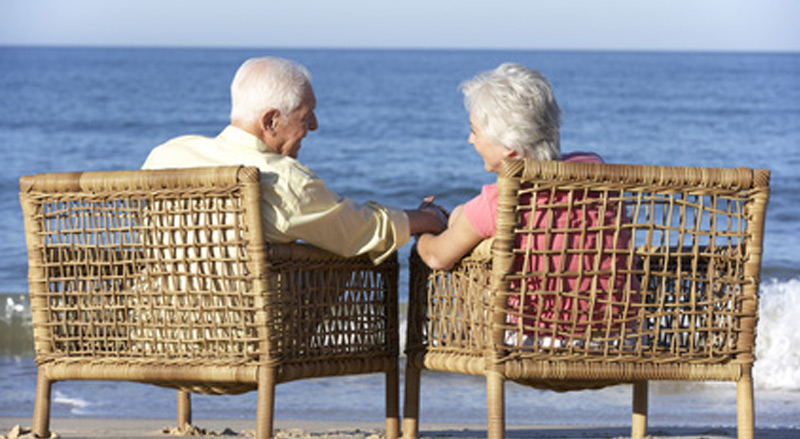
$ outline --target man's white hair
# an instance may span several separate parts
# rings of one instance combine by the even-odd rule
[[[485,72],[462,84],[465,106],[478,130],[491,141],[516,151],[520,156],[541,160],[558,160],[560,156],[560,126],[561,112],[548,81],[540,72],[515,63],[504,63],[495,69]]]
[[[293,61],[272,57],[250,58],[242,64],[237,71],[231,84],[231,99],[232,103],[230,116],[231,120],[246,124],[256,123],[265,110],[276,109],[283,115],[287,115],[299,107],[302,103],[306,87],[310,84],[311,76],[305,67]]]

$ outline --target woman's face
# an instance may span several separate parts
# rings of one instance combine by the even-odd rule
[[[471,115],[470,119],[471,131],[467,141],[474,146],[476,151],[480,154],[484,161],[486,171],[497,173],[501,162],[504,158],[514,157],[517,155],[516,151],[501,145],[496,144],[485,137],[477,127],[475,120]]]

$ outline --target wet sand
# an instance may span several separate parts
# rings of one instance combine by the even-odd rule
[[[99,439],[104,438],[131,439],[176,438],[174,421],[166,419],[54,418],[51,422],[51,429],[62,439]],[[384,423],[373,422],[299,421],[276,420],[275,438],[285,439],[379,439],[385,437]],[[509,425],[507,429],[507,438],[553,439],[558,438],[574,438],[593,439],[630,437],[629,426],[590,427],[582,426],[531,426]],[[240,438],[245,439],[253,437],[255,426],[254,420],[196,420],[192,437]],[[650,438],[713,439],[736,438],[736,428],[694,427],[676,428],[653,426],[647,430]],[[485,424],[445,424],[425,423],[421,426],[420,437],[431,439],[445,438],[476,439],[486,437]],[[0,438],[34,438],[30,431],[31,418],[17,418],[1,417],[0,422]],[[766,439],[784,439],[800,437],[800,430],[757,428],[756,437]]]

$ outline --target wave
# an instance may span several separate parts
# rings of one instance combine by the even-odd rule
[[[14,314],[22,314],[26,309],[25,303],[21,301],[21,297],[16,298],[12,296],[8,296],[4,302],[3,313],[3,318],[8,318]]]
[[[761,289],[756,344],[756,359],[753,373],[756,387],[764,389],[787,390],[800,390],[800,351],[794,348],[800,344],[800,278],[786,281],[769,280],[761,284]]]
[[[800,278],[781,280],[772,278],[763,282],[761,286],[756,345],[756,361],[754,367],[754,380],[756,388],[768,390],[784,390],[791,391],[800,390],[800,351],[793,348],[800,345],[800,300]],[[0,326],[5,330],[0,332],[1,344],[5,348],[0,351],[0,355],[32,355],[32,334],[28,296],[23,294],[0,295]],[[400,339],[401,353],[405,347],[406,319],[406,304],[401,304]]]
[[[81,398],[67,396],[63,393],[55,390],[52,403],[69,407],[70,413],[74,415],[85,415],[90,414],[90,410],[85,410],[91,405],[88,401]]]

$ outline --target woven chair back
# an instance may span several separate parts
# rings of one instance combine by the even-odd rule
[[[242,362],[251,360],[266,349],[265,338],[263,243],[260,226],[259,175],[256,168],[232,167],[183,170],[106,172],[42,175],[22,178],[20,196],[25,216],[29,258],[29,284],[32,303],[37,361],[41,363],[50,359],[133,358],[176,361]]]
[[[477,251],[450,271],[428,271],[420,261],[412,259],[412,301],[418,300],[416,291],[427,292],[427,307],[411,309],[414,328],[408,332],[412,353],[419,342],[427,346],[426,352],[457,355],[459,359],[487,357],[493,365],[505,364],[505,376],[522,381],[531,376],[530,361],[556,362],[566,368],[532,374],[581,378],[586,372],[598,376],[591,363],[610,364],[608,379],[632,379],[624,364],[736,364],[736,369],[697,369],[697,378],[733,379],[741,366],[753,363],[755,330],[765,211],[769,193],[768,170],[657,167],[507,160],[498,175],[497,231],[490,250],[482,256]],[[465,372],[483,374],[484,362],[463,360]],[[675,367],[675,378],[686,378]]]
[[[527,161],[507,163],[499,180],[498,228],[493,283],[498,292],[491,305],[495,310],[505,309],[494,317],[495,329],[491,342],[511,348],[510,352],[525,352],[529,345],[549,350],[558,349],[561,355],[629,357],[645,360],[715,363],[753,361],[758,283],[761,261],[764,216],[768,194],[768,172],[743,169],[674,168]]]

